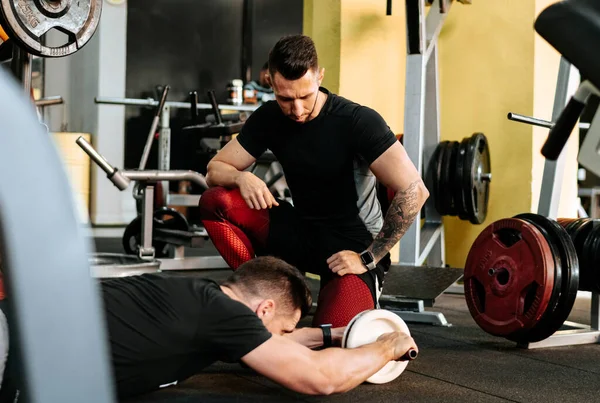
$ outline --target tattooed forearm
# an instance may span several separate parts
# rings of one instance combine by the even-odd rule
[[[418,215],[422,205],[420,194],[420,189],[421,181],[415,181],[408,186],[405,190],[397,192],[390,204],[381,230],[372,243],[370,249],[377,261],[384,257],[389,251],[400,239],[408,229]]]

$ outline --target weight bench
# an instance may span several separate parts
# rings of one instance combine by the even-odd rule
[[[582,113],[590,96],[600,96],[600,55],[598,43],[600,39],[600,3],[596,0],[567,0],[552,5],[545,9],[539,16],[535,23],[535,30],[568,61],[579,70],[584,80],[561,114],[556,123],[552,128],[547,140],[542,149],[542,154],[551,161],[557,160]],[[580,150],[579,162],[595,174],[600,176],[600,159],[597,152],[600,141],[600,118],[597,113],[592,125]]]

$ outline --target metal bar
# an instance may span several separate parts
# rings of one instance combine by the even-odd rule
[[[556,161],[545,160],[544,170],[538,208],[538,214],[551,218],[557,218],[558,208],[562,186],[562,176],[563,176],[567,153],[563,152]],[[562,112],[566,104],[568,96],[571,64],[562,56],[560,63],[556,89],[552,117],[552,121],[556,121]]]
[[[524,123],[532,125],[546,128],[550,129],[554,127],[555,123],[548,121],[536,118],[518,114],[510,112],[512,113],[508,113],[508,119],[514,121],[521,123]],[[590,123],[579,123],[579,129],[587,130],[591,127]]]
[[[169,193],[167,200],[167,205],[172,206],[184,206],[197,207],[201,196],[199,195],[195,195],[181,194]]]
[[[204,175],[194,171],[174,170],[169,171],[151,170],[147,170],[143,171],[121,171],[121,174],[128,179],[136,181],[154,182],[167,181],[178,181],[189,180],[207,189],[208,187]]]
[[[436,312],[426,311],[418,312],[402,311],[389,309],[396,314],[406,322],[411,323],[421,323],[434,325],[439,326],[447,327],[451,327],[452,325],[448,323],[445,317],[442,313]]]
[[[226,269],[230,269],[229,265],[224,260],[221,256],[203,256],[199,257],[169,258],[161,259],[157,259],[162,262],[160,268],[162,271],[173,270],[207,270]]]
[[[161,98],[151,124],[151,125],[143,151],[142,157],[139,166],[139,170],[144,170],[146,166],[149,155],[155,136],[161,116],[166,100],[167,95],[169,91],[170,87],[168,85],[164,87]]]
[[[443,229],[442,225],[436,225],[426,224],[421,230],[421,252],[416,262],[416,266],[420,266],[427,260],[429,266],[439,267],[443,267],[443,254],[440,256],[443,250],[443,248],[440,242],[440,237],[443,233]],[[430,259],[430,253],[436,256],[436,259]]]
[[[386,3],[386,14],[387,16],[391,16],[392,14],[392,0],[387,0]]]
[[[444,23],[448,14],[447,14],[450,8],[450,4],[448,4],[445,13],[442,13],[441,6],[436,8],[434,3],[430,9],[429,13],[427,15],[425,22],[426,47],[425,58],[428,61],[433,51],[433,49],[437,47],[437,42]],[[439,2],[444,0],[435,0]]]
[[[407,31],[419,40],[419,52],[411,52],[410,48],[407,58],[406,76],[404,137],[403,141],[407,154],[422,176],[425,168],[423,159],[424,155],[424,144],[426,117],[425,119],[428,85],[427,62],[425,56],[420,53],[425,48],[426,36],[426,29],[425,4],[424,0],[407,0],[407,5],[413,14],[411,20],[407,20]],[[399,260],[401,265],[417,266],[420,255],[421,235],[420,220],[415,220],[403,237],[400,243],[400,255]],[[418,26],[410,26],[416,22],[418,22]],[[438,105],[435,100],[431,106]],[[432,124],[438,125],[438,121]]]
[[[35,105],[38,107],[44,107],[54,105],[63,104],[64,102],[62,96],[53,96],[51,97],[47,97],[41,98],[35,101]]]
[[[600,331],[593,331],[581,329],[576,330],[558,331],[550,337],[539,342],[517,345],[522,348],[532,349],[554,347],[589,344],[595,344],[600,342]]]
[[[11,69],[14,75],[21,84],[27,96],[31,98],[32,72],[32,55],[25,50],[21,46],[13,45],[13,56],[11,62]]]
[[[102,104],[123,105],[128,106],[151,107],[157,106],[159,102],[151,98],[145,99],[119,98],[107,97],[95,97],[95,103]],[[254,111],[260,106],[256,105],[238,105],[218,104],[219,109],[242,111]],[[164,105],[174,109],[191,109],[191,106],[189,102],[183,102],[167,101]],[[211,105],[207,103],[197,103],[197,109],[212,109]]]
[[[143,200],[141,216],[142,217],[141,240],[141,244],[139,250],[139,258],[146,259],[148,258],[153,259],[155,255],[155,251],[152,245],[153,237],[153,223],[154,211],[153,207],[154,201],[154,195],[155,187],[152,185],[148,185],[143,190]]]
[[[170,112],[170,106],[164,106],[161,114],[158,147],[158,169],[164,171],[170,171],[171,144]],[[169,186],[168,182],[163,182],[161,190],[162,194],[162,200],[168,200]],[[205,181],[204,180],[201,186],[204,186]]]
[[[88,155],[107,175],[111,176],[115,173],[116,169],[100,154],[81,136],[75,141]]]

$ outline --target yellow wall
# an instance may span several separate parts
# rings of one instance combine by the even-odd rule
[[[322,85],[335,93],[339,93],[340,59],[340,47],[341,7],[340,0],[330,0],[326,1],[320,0],[304,0],[303,33],[309,36],[314,40],[319,58],[320,67],[325,68],[325,77]]]
[[[452,217],[445,217],[447,263],[457,267],[463,267],[468,252],[474,240],[487,224],[498,219],[529,211],[532,203],[531,185],[532,179],[532,130],[530,126],[509,121],[506,114],[511,111],[527,115],[533,114],[534,57],[534,38],[533,25],[535,8],[533,1],[508,0],[504,1],[477,1],[468,6],[455,3],[452,8],[440,37],[440,78],[442,139],[459,140],[477,131],[484,132],[489,141],[493,174],[487,221],[482,225],[476,226]]]

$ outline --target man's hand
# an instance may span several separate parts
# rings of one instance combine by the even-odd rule
[[[270,208],[274,206],[280,206],[263,181],[253,174],[249,172],[241,172],[237,178],[236,183],[244,200],[250,208],[258,210]]]
[[[392,360],[398,361],[402,359],[404,355],[409,351],[407,350],[413,349],[418,352],[418,348],[415,342],[412,337],[405,333],[396,332],[382,334],[377,340],[379,342],[383,342],[389,345],[392,352]]]
[[[343,276],[347,274],[361,274],[366,272],[367,268],[363,264],[360,258],[359,254],[353,251],[341,251],[331,256],[327,261],[328,265],[332,272],[338,274],[339,276]]]

